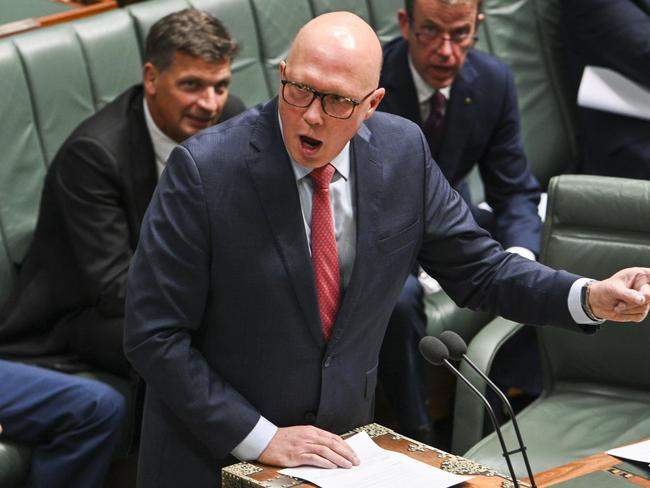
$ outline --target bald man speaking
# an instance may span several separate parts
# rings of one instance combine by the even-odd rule
[[[378,356],[386,326],[405,279],[417,260],[460,305],[487,310],[521,322],[555,325],[586,332],[596,331],[600,319],[641,320],[648,312],[650,269],[626,269],[603,281],[590,281],[563,271],[557,271],[504,251],[474,221],[466,205],[448,183],[428,153],[428,144],[417,125],[396,116],[374,112],[385,92],[378,85],[382,52],[374,31],[352,13],[337,12],[316,17],[301,29],[280,69],[279,96],[237,117],[188,139],[174,150],[143,223],[140,241],[130,269],[126,311],[125,351],[147,385],[138,476],[138,487],[220,487],[220,467],[241,458],[281,466],[352,467],[359,459],[338,435],[372,420]]]

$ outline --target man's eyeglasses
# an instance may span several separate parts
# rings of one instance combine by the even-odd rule
[[[468,48],[472,43],[478,40],[478,36],[472,35],[472,29],[468,27],[458,29],[448,34],[444,34],[436,27],[431,26],[422,28],[422,30],[413,32],[420,43],[434,50],[439,49],[445,41],[449,41],[453,47],[456,47],[462,49]],[[411,28],[413,28],[413,22],[411,22]]]
[[[339,119],[349,119],[352,115],[356,106],[360,104],[376,91],[374,89],[360,100],[353,99],[339,95],[330,93],[322,93],[306,85],[300,83],[287,80],[281,80],[282,86],[282,96],[284,101],[288,104],[296,107],[305,108],[310,106],[315,98],[320,98],[321,105],[323,112],[332,117]]]

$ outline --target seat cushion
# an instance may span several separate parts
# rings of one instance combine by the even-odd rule
[[[535,473],[650,436],[650,392],[585,384],[560,384],[553,393],[536,401],[517,416],[524,443],[527,447],[531,468]],[[467,458],[491,467],[504,474],[509,473],[497,437],[494,433],[485,438],[463,455]],[[501,428],[508,450],[518,448],[512,425],[510,421]],[[518,479],[527,475],[521,455],[516,454],[511,458]]]

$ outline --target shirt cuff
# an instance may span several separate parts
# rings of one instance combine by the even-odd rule
[[[570,289],[568,299],[568,305],[569,311],[574,321],[578,324],[584,324],[595,325],[603,323],[603,321],[594,321],[589,318],[584,311],[581,300],[581,290],[585,283],[586,283],[592,280],[588,278],[580,278],[574,282]]]
[[[523,257],[532,261],[536,261],[536,258],[534,252],[526,248],[519,246],[512,246],[508,248],[505,251],[518,254]]]
[[[253,429],[249,433],[231,452],[232,455],[241,461],[245,461],[256,460],[266,448],[279,428],[262,416],[261,416]]]

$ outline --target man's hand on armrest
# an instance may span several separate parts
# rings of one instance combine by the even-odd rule
[[[359,464],[359,460],[355,453],[341,437],[318,428],[311,426],[294,426],[290,427],[279,428],[266,448],[259,457],[259,461],[265,464],[284,467],[292,467],[304,465],[308,465],[325,468],[335,468],[339,467],[348,468]]]

